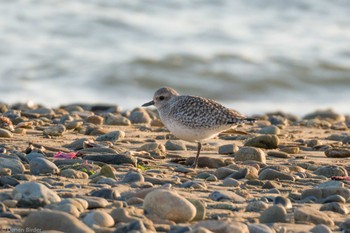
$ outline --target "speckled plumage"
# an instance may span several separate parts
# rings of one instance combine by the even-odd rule
[[[193,96],[177,96],[172,102],[171,106],[169,110],[168,117],[172,117],[183,124],[187,127],[195,129],[202,128],[218,128],[223,125],[228,126],[243,123],[247,120],[242,115],[235,111],[231,110],[216,102],[212,100],[201,97]]]
[[[154,95],[153,100],[143,105],[146,106],[155,105],[159,113],[161,119],[165,126],[177,137],[184,140],[198,143],[198,150],[196,159],[194,165],[196,168],[201,147],[201,142],[214,136],[221,132],[234,126],[248,122],[254,122],[255,119],[245,117],[236,111],[229,109],[214,101],[206,98],[187,95],[179,95],[173,88],[165,87],[157,90]]]

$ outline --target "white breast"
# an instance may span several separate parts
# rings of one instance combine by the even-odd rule
[[[171,132],[174,135],[178,138],[183,140],[192,142],[196,142],[211,138],[215,136],[222,131],[230,128],[230,126],[225,126],[218,128],[213,129],[203,128],[199,128],[193,129],[186,127],[183,125],[175,121],[165,120],[161,119],[165,125]]]

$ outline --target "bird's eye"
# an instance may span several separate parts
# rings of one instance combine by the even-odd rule
[[[159,99],[160,100],[164,100],[164,96],[160,96]]]

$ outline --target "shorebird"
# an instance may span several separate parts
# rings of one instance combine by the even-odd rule
[[[202,97],[187,95],[179,95],[179,93],[170,87],[164,87],[157,90],[153,96],[153,100],[142,105],[144,107],[154,105],[158,110],[160,118],[163,123],[170,131],[174,135],[178,138],[187,141],[197,143],[197,152],[195,160],[192,166],[193,168],[197,168],[198,162],[203,140],[209,139],[215,136],[221,132],[241,124],[254,122],[255,119],[245,117],[236,111],[228,108],[212,100]]]

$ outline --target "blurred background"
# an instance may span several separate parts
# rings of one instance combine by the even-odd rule
[[[141,1],[83,0],[0,0],[0,101],[10,103],[31,101],[53,107],[70,103],[111,103],[120,105],[124,109],[134,108],[151,99],[155,90],[163,86],[171,86],[183,94],[199,95],[217,100],[245,114],[262,113],[279,110],[300,115],[319,109],[331,108],[340,113],[350,113],[350,0],[297,0],[291,1],[269,0],[192,0]]]

